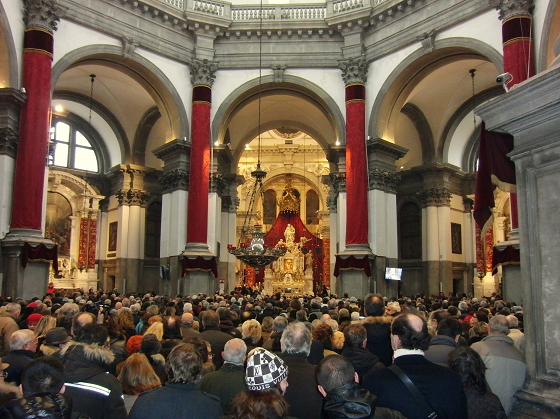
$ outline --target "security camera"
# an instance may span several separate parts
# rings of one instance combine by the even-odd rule
[[[500,74],[496,79],[496,82],[500,84],[505,84],[512,79],[512,75],[509,73],[502,73],[504,74]]]

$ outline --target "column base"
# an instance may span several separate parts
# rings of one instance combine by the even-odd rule
[[[207,243],[187,243],[183,252],[183,256],[189,256],[190,258],[194,258],[198,256],[202,256],[205,258],[214,257],[214,255],[210,252],[209,247]]]
[[[542,377],[535,382],[530,384],[524,389],[517,392],[514,397],[519,401],[515,404],[512,412],[508,417],[512,419],[522,419],[529,418],[550,419],[560,417],[560,378],[551,376],[549,377]]]
[[[207,295],[211,295],[218,290],[218,280],[214,276],[211,271],[203,270],[189,270],[180,282],[180,286],[179,289],[182,294],[195,295],[201,293]],[[201,256],[205,260],[209,260],[217,257],[211,253],[207,244],[205,243],[187,243],[182,256],[193,260]]]

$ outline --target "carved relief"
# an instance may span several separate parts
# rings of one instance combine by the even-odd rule
[[[423,207],[432,206],[450,206],[452,195],[448,188],[431,188],[418,193]]]
[[[337,212],[337,199],[340,192],[344,192],[346,189],[346,178],[345,173],[338,172],[330,174],[327,178],[326,176],[322,179],[328,179],[327,182],[330,186],[329,194],[326,200],[326,204],[330,212],[334,213]]]
[[[166,173],[159,179],[159,182],[162,186],[162,193],[169,193],[176,190],[188,190],[189,182],[189,174],[184,170],[176,169]]]
[[[142,190],[132,189],[125,190],[121,189],[118,189],[115,195],[118,199],[119,205],[128,205],[145,206],[149,200],[150,194]]]
[[[362,57],[341,61],[339,61],[339,67],[342,71],[342,77],[346,86],[353,84],[365,84],[367,80],[367,68],[365,59]]]
[[[206,59],[202,60],[197,59],[193,59],[190,65],[191,82],[193,86],[200,85],[212,87],[215,77],[215,73],[218,68],[218,62],[211,62]]]
[[[64,9],[58,5],[56,0],[24,0],[24,21],[27,29],[34,28],[40,28],[52,34],[57,28],[57,23],[64,14]]]
[[[400,180],[400,175],[390,172],[375,168],[369,171],[369,189],[372,190],[376,189],[381,190],[385,192],[392,193],[396,193],[396,189],[397,185]]]
[[[489,0],[490,5],[496,8],[499,12],[499,19],[502,20],[509,18],[515,15],[530,15],[530,9],[533,5],[533,0]]]
[[[227,182],[222,173],[216,172],[218,173],[211,174],[210,177],[210,191],[212,192],[216,192],[221,197],[223,197],[227,187]]]
[[[0,154],[7,155],[15,159],[17,153],[18,139],[16,133],[10,128],[0,128]]]

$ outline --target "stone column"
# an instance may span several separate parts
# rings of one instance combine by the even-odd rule
[[[385,270],[387,266],[398,267],[398,240],[396,190],[400,177],[396,172],[395,160],[404,157],[408,150],[395,144],[376,138],[367,141],[368,163],[368,212],[370,217],[369,224],[369,242],[373,252],[376,256],[373,269],[373,290],[384,295],[397,297],[398,293],[398,281],[385,281]]]
[[[163,174],[159,181],[162,187],[162,217],[160,251],[160,266],[169,266],[169,281],[161,281],[159,291],[173,296],[179,292],[182,270],[180,257],[187,241],[187,235],[186,218],[188,197],[191,142],[181,139],[176,139],[157,148],[153,152],[158,158],[164,161]]]
[[[464,277],[464,281],[460,286],[459,292],[463,293],[468,293],[472,292],[472,285],[473,281],[477,280],[474,275],[474,271],[476,268],[475,221],[473,215],[474,202],[472,198],[467,197],[463,199],[464,212],[463,210],[463,224],[464,230],[463,237],[465,261],[467,266],[467,271]]]
[[[187,216],[187,243],[182,257],[194,260],[201,257],[207,260],[216,259],[215,255],[210,252],[208,244],[208,222],[210,165],[211,89],[218,68],[217,63],[206,60],[193,59],[191,66],[191,80],[193,87],[191,138],[192,142]],[[186,276],[185,281],[182,285],[181,292],[186,294],[201,293],[210,294],[217,288],[217,279],[213,277],[211,272],[204,270],[190,270]]]
[[[517,188],[519,200],[519,234],[523,291],[525,347],[525,360],[527,365],[528,379],[524,390],[515,395],[523,404],[515,407],[511,417],[519,417],[530,408],[533,417],[557,416],[560,397],[560,339],[560,311],[556,309],[560,283],[557,278],[560,267],[560,197],[557,190],[560,179],[560,137],[559,133],[560,119],[560,67],[556,66],[539,74],[510,92],[480,106],[475,112],[485,120],[488,129],[506,132],[514,136],[514,148],[510,155],[516,166]]]
[[[447,187],[441,188],[430,188],[423,190],[420,194],[421,201],[423,209],[423,224],[422,226],[423,234],[426,240],[425,255],[423,251],[423,258],[426,264],[427,286],[428,294],[436,294],[443,290],[444,293],[452,288],[452,276],[451,263],[449,260],[449,248],[448,241],[451,237],[450,226],[450,215],[451,193]]]

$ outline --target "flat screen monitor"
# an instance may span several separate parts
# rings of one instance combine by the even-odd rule
[[[400,281],[402,277],[402,268],[388,267],[386,267],[385,274],[385,279],[388,280],[395,280]]]

